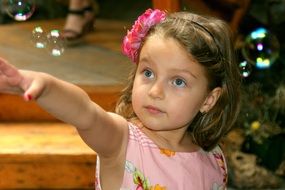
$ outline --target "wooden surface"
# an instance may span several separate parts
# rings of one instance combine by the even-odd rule
[[[152,0],[152,4],[154,9],[158,9],[170,12],[174,12],[182,10],[181,9],[180,4],[181,4],[179,0]]]
[[[97,86],[98,85],[108,85],[121,84],[125,80],[131,66],[129,59],[122,55],[120,51],[123,37],[127,29],[126,23],[117,21],[107,20],[97,20],[95,32],[89,34],[85,39],[85,43],[74,47],[64,47],[65,50],[62,56],[57,57],[51,56],[47,48],[41,49],[35,48],[31,40],[32,30],[39,25],[46,33],[53,29],[61,29],[64,20],[60,19],[61,20],[49,20],[43,21],[18,23],[0,26],[0,56],[8,59],[11,63],[19,68],[45,72],[49,73],[64,80],[78,84]]]
[[[81,139],[78,135],[74,127],[66,124],[58,123],[2,123],[0,126],[0,189],[39,189],[43,188],[54,189],[72,189],[76,188],[81,189],[86,189],[94,187],[95,176],[96,156],[95,152],[88,147]]]
[[[94,151],[89,148],[81,139],[78,134],[75,128],[67,124],[60,123],[54,122],[44,122],[16,123],[0,123],[0,154],[43,154],[51,154],[49,153],[60,155],[76,155],[83,154],[88,155],[93,154],[95,155]],[[10,131],[7,134],[7,128]]]

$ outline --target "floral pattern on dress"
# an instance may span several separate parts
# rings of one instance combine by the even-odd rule
[[[176,155],[175,154],[175,152],[168,149],[166,149],[160,148],[160,153],[169,157]]]
[[[227,180],[228,178],[226,169],[226,165],[223,155],[218,151],[214,150],[213,153],[214,156],[217,161],[218,164],[221,169],[222,169],[223,173],[223,184],[221,185],[216,184],[218,183],[214,183],[213,188],[213,190],[221,190],[226,189]]]
[[[213,186],[212,190],[225,190],[226,189],[224,185],[219,185],[216,183],[214,183]]]
[[[161,186],[158,184],[153,185],[155,186],[151,186],[149,180],[145,177],[143,173],[136,168],[130,161],[126,161],[125,167],[126,171],[132,174],[133,178],[134,185],[135,183],[136,185],[136,189],[134,190],[166,190],[166,187]]]
[[[151,190],[166,190],[166,187],[161,187],[160,185],[156,184],[155,186],[151,187]]]

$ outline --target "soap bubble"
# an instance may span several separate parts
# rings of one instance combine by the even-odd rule
[[[279,56],[280,45],[278,40],[276,36],[264,28],[257,28],[257,29],[253,31],[246,37],[244,46],[242,49],[242,53],[245,59],[259,69],[265,69],[270,68],[275,61]]]
[[[52,56],[56,56],[57,57],[62,55],[64,51],[64,40],[60,35],[60,34],[59,30],[54,29],[49,32],[48,33],[44,31],[42,27],[38,26],[34,28],[32,32],[32,40],[31,40],[34,46],[35,47],[41,49],[46,49]]]
[[[241,76],[245,78],[249,76],[251,74],[252,70],[252,68],[250,64],[246,61],[242,61],[241,63],[240,61],[239,67]]]
[[[44,33],[44,30],[39,26],[38,26],[34,28],[32,32],[32,41],[35,47],[38,48],[44,48],[46,47],[47,39],[47,35],[45,31]]]
[[[6,11],[8,15],[17,21],[25,21],[31,17],[35,11],[35,0],[3,0],[2,6]]]
[[[52,30],[47,34],[47,47],[51,55],[56,56],[61,56],[63,54],[64,50],[64,41],[60,34],[59,30],[54,30],[56,29]]]

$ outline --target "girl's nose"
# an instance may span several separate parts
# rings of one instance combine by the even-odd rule
[[[164,89],[164,87],[162,83],[162,82],[157,81],[155,82],[154,82],[149,91],[149,96],[155,99],[163,99],[165,95],[164,92],[165,94]]]

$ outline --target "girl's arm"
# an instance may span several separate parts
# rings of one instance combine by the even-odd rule
[[[74,125],[85,142],[101,156],[112,157],[121,153],[126,145],[128,129],[126,120],[120,116],[105,111],[95,103],[91,101],[87,94],[80,88],[74,85],[58,79],[50,75],[44,73],[22,70],[18,70],[4,60],[0,58],[0,90],[1,92],[18,94],[23,96],[26,101],[34,100],[45,110],[59,119],[67,123]]]

